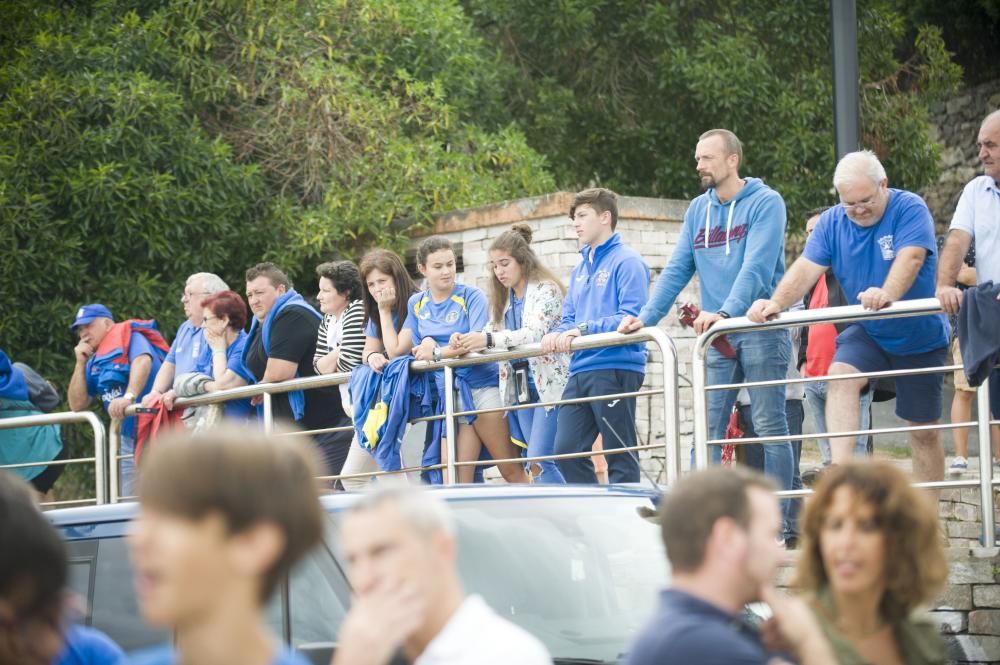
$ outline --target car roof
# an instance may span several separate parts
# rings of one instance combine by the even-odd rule
[[[476,484],[478,485],[430,486],[430,490],[446,501],[500,500],[536,498],[606,497],[626,497],[645,498],[655,502],[662,493],[663,488],[655,488],[648,484],[640,485],[584,485],[578,484],[554,485]],[[123,522],[132,520],[139,506],[133,501],[114,504],[48,510],[44,513],[56,527],[69,527],[96,523]],[[326,512],[337,512],[350,506],[360,494],[352,492],[338,492],[321,496],[321,502]]]

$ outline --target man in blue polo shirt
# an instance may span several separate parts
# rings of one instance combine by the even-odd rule
[[[99,396],[107,413],[114,419],[123,419],[120,434],[120,495],[129,496],[133,493],[135,468],[132,457],[135,449],[136,433],[136,416],[124,418],[126,408],[142,398],[152,387],[153,380],[169,347],[156,329],[155,320],[131,320],[115,323],[111,311],[102,304],[89,304],[80,308],[71,327],[79,336],[80,341],[74,349],[76,363],[68,389],[68,402],[72,411],[82,411],[88,408],[93,396]]]
[[[845,155],[837,165],[833,180],[842,202],[824,213],[807,242],[802,256],[792,265],[770,299],[755,302],[746,315],[753,321],[763,322],[789,307],[830,268],[841,284],[849,304],[860,304],[869,310],[880,310],[895,301],[934,297],[937,258],[933,219],[923,199],[910,192],[889,188],[885,170],[873,152],[861,151]],[[944,313],[928,316],[873,320],[852,324],[839,334],[829,375],[945,366],[950,329]],[[911,425],[936,424],[942,412],[942,373],[896,376],[896,414]],[[870,388],[867,377],[829,382],[826,416],[827,426],[833,433],[858,429],[860,392]],[[944,454],[938,431],[910,431],[914,476],[923,481],[942,480],[944,473]],[[853,454],[854,437],[830,437],[832,463],[847,461]]]
[[[218,276],[212,273],[196,273],[188,277],[180,299],[186,318],[179,328],[165,360],[156,374],[152,388],[142,401],[143,406],[150,406],[157,397],[162,397],[170,391],[176,378],[190,372],[197,371],[197,366],[207,347],[203,335],[203,312],[202,301],[208,296],[229,289],[228,285]],[[172,408],[173,397],[172,393],[164,401],[166,408]]]
[[[773,590],[773,578],[784,553],[778,542],[782,520],[772,483],[763,476],[743,468],[714,468],[685,475],[663,498],[659,510],[661,533],[671,569],[672,587],[662,592],[659,606],[631,645],[624,665],[770,665],[787,662],[782,654],[768,653],[757,631],[741,619],[744,605],[763,600],[772,608],[774,627],[800,665],[816,665],[836,662],[818,623],[801,599],[781,596]]]

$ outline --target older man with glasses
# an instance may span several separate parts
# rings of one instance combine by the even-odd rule
[[[746,316],[759,323],[774,317],[800,298],[828,269],[841,283],[849,304],[859,304],[872,311],[885,308],[894,301],[934,297],[937,258],[933,219],[923,199],[911,192],[889,188],[885,170],[873,152],[863,151],[846,154],[836,166],[833,182],[842,203],[824,212],[807,242],[803,255],[789,269],[770,299],[754,302]],[[944,314],[899,319],[867,320],[852,324],[837,336],[835,355],[828,371],[831,376],[943,366],[947,358],[949,327]],[[930,425],[938,422],[942,408],[943,374],[932,373],[896,377],[896,415],[912,426]],[[867,377],[829,381],[826,422],[832,432],[854,431],[859,427],[859,395],[870,387]],[[914,474],[920,480],[942,480],[944,473],[944,452],[937,430],[910,431]],[[830,437],[833,464],[846,461],[852,456],[856,438],[852,436]]]
[[[173,394],[165,395],[172,388],[174,379],[195,370],[205,346],[203,334],[203,313],[202,300],[208,296],[229,289],[228,285],[218,276],[212,273],[196,273],[188,277],[180,300],[187,318],[181,325],[166,357],[155,377],[153,388],[143,399],[142,405],[148,407],[158,399],[163,399],[166,408],[172,408]]]

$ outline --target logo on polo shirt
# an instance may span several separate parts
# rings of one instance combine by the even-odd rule
[[[883,260],[891,260],[895,257],[893,246],[893,236],[890,234],[877,239],[880,247]]]
[[[449,324],[455,323],[459,317],[459,313],[456,309],[451,311],[449,311],[445,318],[445,322]]]
[[[596,286],[601,287],[605,286],[609,282],[610,272],[606,270],[602,270],[597,273],[595,280]]]

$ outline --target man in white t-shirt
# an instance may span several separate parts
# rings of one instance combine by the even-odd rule
[[[979,158],[984,168],[984,175],[976,177],[966,185],[957,205],[938,265],[936,295],[947,313],[956,315],[962,300],[962,291],[956,287],[956,281],[964,259],[974,239],[976,244],[977,258],[976,267],[978,284],[990,281],[1000,285],[1000,109],[989,114],[982,123],[978,137]]]
[[[986,116],[980,128],[977,143],[979,160],[983,163],[984,174],[973,179],[965,187],[957,205],[938,263],[936,295],[945,311],[953,317],[958,314],[965,292],[957,287],[957,280],[966,255],[974,240],[976,248],[976,282],[980,285],[989,282],[1000,286],[1000,109]],[[990,399],[993,416],[1000,417],[1000,370],[993,369],[990,379]],[[993,301],[996,306],[1000,310],[1000,302]]]
[[[444,503],[428,492],[415,487],[383,484],[364,496],[350,509],[343,522],[339,538],[349,566],[348,574],[355,593],[352,606],[340,630],[332,665],[384,665],[401,661],[418,665],[551,665],[551,659],[541,641],[498,615],[477,595],[466,596],[459,579],[456,562],[457,549],[452,520]]]

